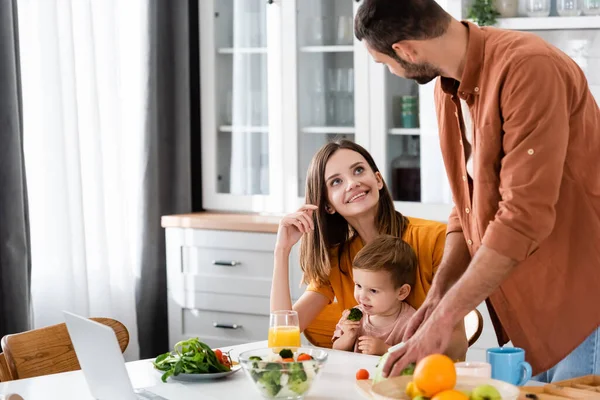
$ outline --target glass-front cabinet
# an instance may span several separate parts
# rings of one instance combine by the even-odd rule
[[[209,210],[262,212],[279,214],[293,211],[303,203],[307,168],[314,153],[324,144],[337,138],[346,138],[357,142],[371,152],[386,180],[399,209],[408,215],[446,220],[449,209],[449,194],[439,151],[433,106],[432,85],[421,86],[391,75],[384,66],[373,63],[363,44],[355,39],[353,29],[354,17],[362,1],[350,0],[204,0],[199,2],[200,34],[203,207]]]
[[[286,169],[293,180],[286,181],[286,210],[293,210],[304,202],[306,174],[311,158],[322,145],[337,138],[345,138],[368,146],[368,112],[364,112],[368,107],[366,83],[368,74],[368,60],[366,50],[354,39],[353,22],[358,3],[353,0],[282,0],[282,16],[285,22],[283,57],[285,63],[283,85],[285,95],[284,130],[291,134],[289,150],[285,155]]]
[[[280,185],[273,182],[274,174],[272,155],[282,133],[277,123],[280,118],[280,97],[276,87],[280,82],[269,77],[280,75],[279,36],[278,17],[265,0],[208,0],[199,2],[200,22],[201,102],[202,134],[203,202],[205,209],[218,209],[238,211],[264,211],[270,209],[276,211],[281,209],[281,196],[277,195]]]

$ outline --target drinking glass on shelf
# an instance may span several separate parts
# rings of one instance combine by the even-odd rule
[[[338,45],[345,45],[352,44],[353,33],[352,32],[352,18],[348,16],[339,16],[337,19],[337,37],[336,37]]]
[[[583,13],[586,15],[600,15],[600,0],[583,0]]]
[[[578,16],[581,11],[578,0],[557,0],[557,13],[561,16]]]
[[[296,311],[288,310],[282,310],[280,311],[275,311],[270,313],[270,323],[268,337],[268,347],[273,348],[279,348],[300,347],[301,343],[298,315]]]
[[[497,10],[500,14],[500,17],[505,18],[510,18],[518,16],[518,0],[495,0],[494,4],[495,4]]]
[[[311,36],[310,41],[310,45],[321,46],[325,45],[330,42],[329,27],[329,18],[324,16],[314,16],[309,19],[310,23],[308,33],[309,31]]]
[[[526,12],[529,17],[548,17],[550,13],[550,0],[527,0],[526,5]]]

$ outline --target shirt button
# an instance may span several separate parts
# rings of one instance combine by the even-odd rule
[[[478,93],[479,91],[479,87],[475,87],[474,90],[474,92]]]
[[[470,213],[470,209],[469,208],[465,208],[465,211],[468,215]]]
[[[530,155],[533,155],[534,154],[534,150],[532,149],[530,149],[526,152]]]
[[[470,245],[474,244],[473,243],[472,240],[468,239],[470,240],[467,240],[467,244]]]
[[[465,181],[467,180],[467,177],[464,175],[462,175],[462,180]]]

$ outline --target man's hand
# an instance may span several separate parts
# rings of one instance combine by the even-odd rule
[[[431,354],[443,353],[446,349],[450,341],[455,326],[455,322],[448,318],[440,318],[434,313],[409,340],[405,342],[405,345],[396,351],[390,354],[383,369],[383,377],[399,375],[411,362],[418,362],[423,358]]]
[[[363,354],[378,355],[382,355],[386,353],[390,346],[389,346],[383,341],[379,339],[373,337],[367,336],[362,336],[358,338],[358,348]]]
[[[421,306],[417,311],[411,318],[406,326],[402,341],[407,342],[428,319],[431,315],[437,306],[440,301],[440,296],[434,294],[430,292],[426,298],[425,302]]]

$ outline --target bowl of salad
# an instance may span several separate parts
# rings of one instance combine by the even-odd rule
[[[293,347],[281,349],[265,348],[246,351],[239,355],[239,361],[246,374],[260,393],[266,398],[295,400],[302,399],[307,393],[327,360],[327,354],[324,350],[313,348]]]

